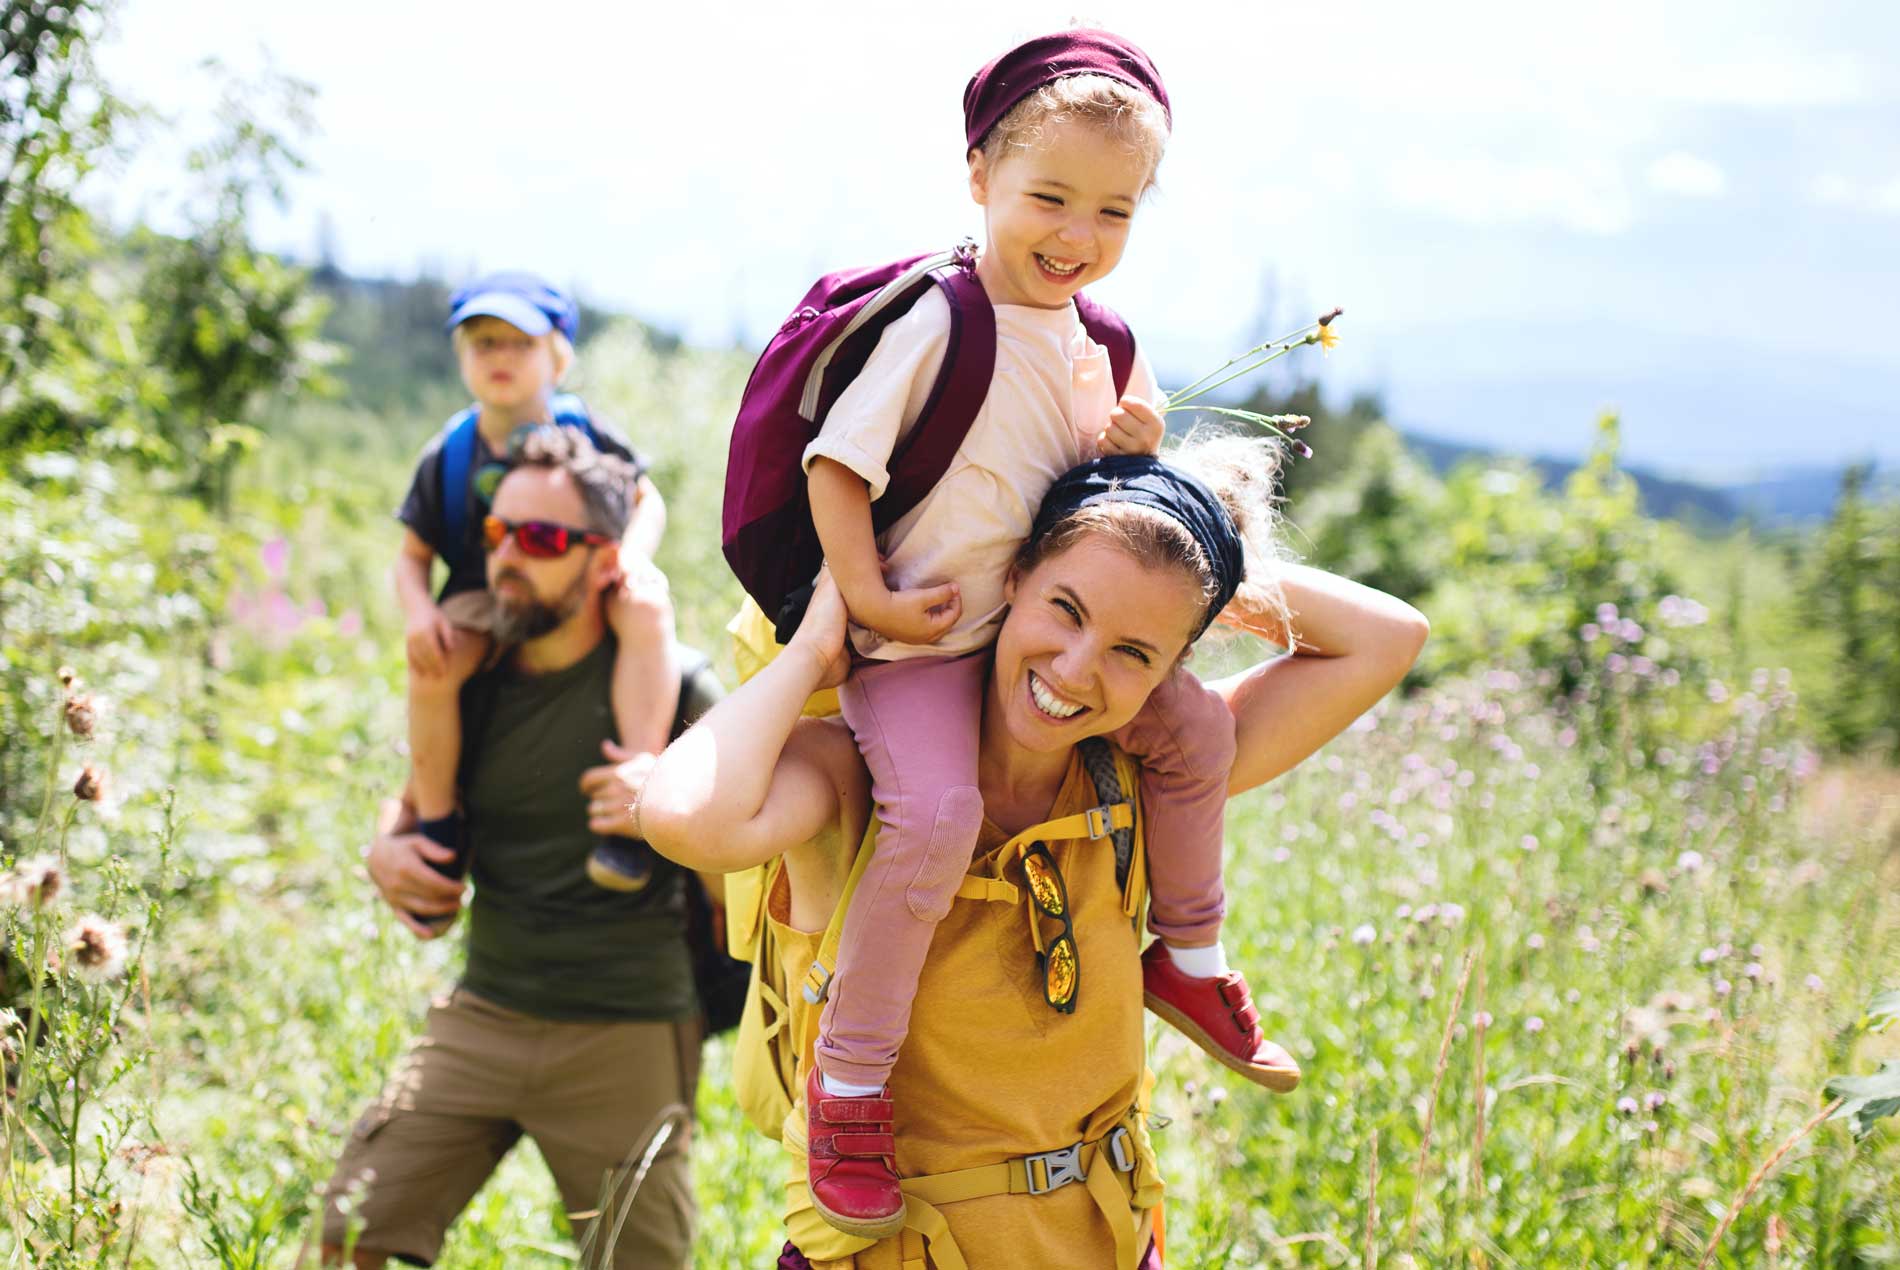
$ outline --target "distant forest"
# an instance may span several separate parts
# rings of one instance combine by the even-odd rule
[[[312,287],[331,301],[323,337],[348,353],[336,372],[351,402],[373,411],[433,409],[460,391],[441,325],[452,283],[427,274],[410,280],[355,277],[327,260],[312,268]],[[1645,513],[1719,531],[1749,521],[1765,524],[1825,521],[1837,502],[1845,468],[1794,469],[1776,478],[1719,486],[1683,481],[1633,467],[1625,469],[1636,482]],[[1312,435],[1329,439],[1321,458],[1301,480],[1321,483],[1332,475],[1327,457],[1349,454],[1357,434],[1373,424],[1387,422],[1382,402],[1375,395],[1356,398],[1342,410],[1330,407],[1316,387],[1309,385],[1286,392],[1260,391],[1247,405],[1264,413],[1304,412],[1325,425]],[[1441,476],[1462,462],[1494,457],[1488,449],[1416,434],[1394,422],[1407,447]],[[663,352],[679,347],[679,335],[615,311],[596,308],[582,300],[580,326],[583,341],[617,321],[635,321],[651,347]],[[1528,456],[1548,489],[1559,489],[1583,462],[1535,455]],[[1870,464],[1862,473],[1866,489],[1873,495],[1900,495],[1900,472],[1876,472]]]

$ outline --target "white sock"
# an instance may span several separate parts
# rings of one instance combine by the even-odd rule
[[[834,1078],[821,1070],[820,1075],[822,1088],[829,1094],[838,1097],[874,1097],[882,1092],[882,1085],[857,1085]]]
[[[1212,978],[1223,977],[1230,973],[1222,944],[1217,942],[1209,947],[1182,947],[1171,944],[1165,945],[1173,963],[1183,974],[1197,978]]]

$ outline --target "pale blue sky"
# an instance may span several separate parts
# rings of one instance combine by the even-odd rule
[[[1453,4],[1207,5],[1097,0],[1087,14],[1143,43],[1167,77],[1177,122],[1157,197],[1141,212],[1124,265],[1099,291],[1128,315],[1169,385],[1222,361],[1258,329],[1268,279],[1286,327],[1331,303],[1346,304],[1345,343],[1322,368],[1328,386],[1381,389],[1400,425],[1441,436],[1557,455],[1578,453],[1601,406],[1620,405],[1631,459],[1675,471],[1724,475],[1873,454],[1900,460],[1900,55],[1900,8],[1884,3]],[[1015,39],[1066,23],[1068,8],[978,0],[939,9],[864,3],[829,5],[402,4],[128,0],[102,60],[113,83],[173,115],[117,186],[120,212],[160,208],[179,137],[201,127],[210,96],[201,58],[255,68],[262,50],[319,89],[311,164],[288,213],[259,222],[264,241],[308,255],[320,214],[332,218],[343,264],[358,273],[527,266],[705,342],[762,339],[819,271],[931,247],[981,227],[963,186],[960,92],[972,69]]]

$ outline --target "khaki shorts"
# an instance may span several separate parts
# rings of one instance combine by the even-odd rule
[[[555,1180],[583,1248],[582,1267],[687,1267],[695,1217],[687,1153],[699,1057],[699,1022],[555,1022],[508,1010],[460,989],[431,1006],[425,1027],[379,1097],[358,1120],[327,1189],[322,1241],[342,1246],[351,1227],[357,1228],[355,1246],[425,1267],[434,1263],[448,1227],[523,1133],[536,1142]],[[604,1241],[660,1124],[672,1127],[640,1184],[612,1252],[588,1243],[592,1215],[605,1212]]]

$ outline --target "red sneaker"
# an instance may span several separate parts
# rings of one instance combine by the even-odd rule
[[[1163,941],[1157,939],[1142,953],[1145,1005],[1230,1069],[1276,1093],[1294,1090],[1301,1078],[1300,1066],[1284,1048],[1264,1037],[1243,976],[1236,972],[1217,978],[1199,978],[1186,975],[1174,965]]]
[[[808,1077],[806,1092],[808,1115],[808,1180],[814,1207],[829,1225],[847,1234],[876,1241],[899,1233],[904,1227],[905,1204],[894,1164],[893,1112],[888,1084],[876,1097],[836,1097],[825,1092],[815,1063]]]

